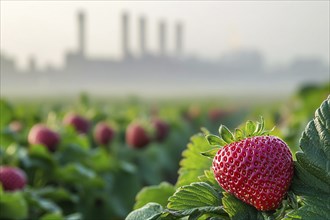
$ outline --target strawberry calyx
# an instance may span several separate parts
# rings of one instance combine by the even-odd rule
[[[268,135],[273,131],[275,127],[270,130],[266,130],[265,127],[265,123],[263,117],[261,116],[259,121],[254,122],[250,120],[249,119],[246,123],[244,127],[243,125],[242,128],[236,128],[234,133],[233,133],[224,125],[220,125],[219,130],[219,136],[211,134],[207,134],[205,137],[208,142],[211,146],[212,148],[206,152],[202,152],[201,154],[212,159],[216,154],[219,149],[220,148],[225,146],[231,143],[240,141],[246,138],[248,138],[258,136],[263,136]]]

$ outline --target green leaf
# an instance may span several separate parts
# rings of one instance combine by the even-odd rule
[[[27,202],[28,202],[29,206],[34,208],[39,209],[45,212],[54,213],[59,213],[61,212],[61,208],[55,203],[51,200],[43,198],[38,195],[33,191],[31,191],[27,190],[26,193],[25,197]]]
[[[126,218],[126,220],[148,220],[155,219],[162,214],[163,210],[163,207],[160,205],[156,203],[149,203],[139,209],[135,210],[129,214]]]
[[[195,220],[200,219],[206,219],[206,216],[211,217],[227,216],[223,209],[221,202],[221,193],[217,192],[213,187],[208,184],[204,182],[197,182],[186,186],[181,187],[177,190],[175,194],[169,198],[168,209],[164,212],[168,214],[166,219],[169,217],[176,219],[186,216],[189,216],[189,219]]]
[[[54,187],[48,186],[34,191],[38,196],[46,198],[51,200],[55,202],[65,201],[78,202],[78,197],[73,194],[72,194],[67,190],[66,189],[61,187],[56,188]]]
[[[206,138],[207,140],[211,146],[219,145],[220,146],[224,146],[228,144],[222,139],[218,136],[211,134],[207,135]]]
[[[115,173],[113,178],[114,182],[109,184],[113,189],[110,195],[111,197],[111,207],[112,207],[117,211],[120,216],[124,216],[133,208],[134,204],[134,198],[142,187],[143,186],[138,172],[133,173],[122,170]]]
[[[16,192],[1,192],[0,201],[0,219],[26,219],[28,216],[28,206],[26,201],[22,193],[18,191]]]
[[[67,216],[65,216],[65,220],[79,220],[83,219],[81,213],[75,213],[71,214]]]
[[[78,163],[73,163],[57,169],[56,174],[58,178],[61,182],[76,185],[82,185],[86,187],[99,187],[103,186],[104,183],[102,179],[92,170]]]
[[[259,134],[261,131],[262,126],[260,122],[256,122],[256,127],[254,132],[255,134]]]
[[[300,147],[302,151],[296,153],[297,162],[295,164],[295,174],[291,188],[294,193],[302,198],[304,205],[298,209],[288,213],[287,218],[290,219],[325,219],[329,217],[330,209],[330,161],[330,103],[329,96],[321,105],[319,109],[317,109],[313,120],[309,122],[300,140]]]
[[[213,160],[213,159],[217,153],[220,149],[221,148],[213,148],[209,150],[201,153],[202,155],[209,158]]]
[[[89,161],[91,156],[92,158],[94,154],[76,144],[67,144],[69,145],[61,146],[61,148],[57,155],[61,164],[73,163],[75,162],[79,163],[83,163],[85,161]]]
[[[234,142],[234,137],[233,135],[227,127],[223,125],[222,124],[219,128],[219,133],[222,139],[228,144]]]
[[[245,127],[246,134],[248,137],[253,135],[256,129],[256,124],[253,122],[249,120],[249,121],[246,122],[246,129]]]
[[[297,161],[300,166],[306,171],[309,173],[307,174],[313,175],[313,178],[316,178],[320,180],[319,183],[318,185],[317,183],[317,187],[324,185],[323,190],[328,193],[330,193],[330,186],[329,188],[330,182],[330,176],[329,172],[327,172],[314,164],[310,163],[310,162],[305,154],[301,152],[297,152],[296,155]]]
[[[210,148],[209,144],[205,138],[203,134],[198,134],[191,137],[191,140],[186,149],[182,154],[184,158],[180,162],[179,177],[175,187],[179,187],[184,185],[188,185],[193,182],[199,182],[198,176],[203,175],[205,170],[209,170],[212,165],[212,161],[208,158],[203,156],[200,152],[208,151]]]
[[[212,168],[208,169],[210,170],[205,170],[204,173],[205,174],[198,177],[201,182],[203,182],[207,183],[213,187],[220,191],[224,191],[223,190],[218,183],[215,178]]]
[[[265,125],[264,119],[261,115],[260,118],[260,122],[257,122],[256,127],[256,133],[259,134],[260,134],[264,131]]]
[[[1,114],[0,121],[0,128],[1,130],[6,126],[9,124],[13,117],[13,109],[11,105],[5,100],[1,98],[0,101],[0,110]]]
[[[28,153],[31,158],[39,160],[41,162],[46,164],[48,168],[52,167],[55,165],[55,161],[53,157],[46,147],[42,145],[34,145],[30,147]]]
[[[42,220],[64,220],[63,216],[59,213],[48,213],[44,215],[39,219]]]
[[[154,202],[159,204],[163,206],[164,208],[167,204],[167,202],[168,198],[174,194],[175,190],[174,186],[168,183],[164,182],[156,186],[153,186],[145,187],[137,194],[136,198],[136,202],[134,206],[134,209],[138,209],[150,202]]]
[[[163,219],[188,219],[183,217],[189,216],[188,220],[201,220],[212,219],[219,220],[228,219],[228,216],[223,209],[223,206],[208,206],[206,207],[202,207],[184,210],[176,211],[170,210],[166,210],[166,211],[162,216],[167,217],[165,218],[160,218]]]
[[[318,220],[328,219],[329,215],[330,197],[327,195],[322,195],[318,197],[310,197],[308,196],[304,198],[304,200],[305,204],[301,207],[298,209],[288,213],[285,219],[299,219],[306,220],[313,219]]]
[[[108,171],[118,167],[119,165],[119,161],[113,156],[107,153],[105,149],[103,148],[98,148],[91,151],[88,153],[90,154],[86,164],[88,164],[86,165],[94,170],[94,171],[99,172],[108,172]]]
[[[221,206],[221,197],[219,193],[212,187],[208,184],[203,182],[197,182],[189,185],[178,188],[174,195],[169,198],[169,202],[167,206],[169,209],[178,210],[183,210],[203,207],[214,206]]]
[[[224,210],[228,213],[232,220],[254,220],[258,219],[258,212],[254,207],[243,202],[230,194],[226,192],[223,193],[224,197],[222,199],[223,207],[224,205]]]
[[[238,141],[242,140],[242,138],[243,140],[245,136],[242,130],[237,128],[235,129],[235,133],[234,137],[235,135],[235,140]]]

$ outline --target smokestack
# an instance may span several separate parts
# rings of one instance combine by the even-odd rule
[[[139,20],[139,27],[140,43],[140,48],[141,56],[145,56],[146,54],[146,21],[145,17],[141,16]]]
[[[29,59],[29,71],[31,72],[35,72],[37,68],[36,67],[36,60],[34,56],[30,56]]]
[[[124,12],[122,16],[122,51],[125,58],[127,58],[129,55],[128,43],[129,39],[129,16],[127,12]]]
[[[183,33],[183,27],[182,23],[177,23],[176,26],[176,41],[175,39],[176,44],[175,49],[176,47],[176,52],[177,56],[181,56],[183,51],[183,35],[182,37]]]
[[[78,53],[82,55],[83,56],[85,56],[85,16],[84,12],[80,11],[79,13],[78,11],[78,42],[79,44]]]
[[[164,56],[166,52],[165,50],[166,44],[166,25],[164,21],[160,21],[159,26],[159,39],[160,55],[163,56]]]

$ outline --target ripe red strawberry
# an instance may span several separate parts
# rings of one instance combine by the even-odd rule
[[[145,128],[140,123],[136,122],[132,122],[132,123],[128,125],[126,132],[126,143],[133,148],[142,148],[149,144],[150,142],[150,138]]]
[[[64,125],[70,125],[74,127],[76,131],[82,134],[87,134],[89,130],[90,126],[90,125],[89,121],[85,118],[79,115],[71,113],[70,113],[66,115],[63,120]]]
[[[228,114],[229,116],[229,111],[218,108],[213,108],[208,111],[208,119],[213,122],[214,121],[220,121],[218,120],[225,118]]]
[[[28,142],[33,145],[39,144],[43,145],[47,147],[49,151],[54,152],[56,149],[60,141],[60,136],[55,132],[48,128],[44,125],[40,124],[35,124],[31,129],[28,136]]]
[[[22,189],[25,187],[27,180],[26,175],[24,171],[20,169],[15,167],[5,166],[0,166],[0,182],[2,185],[5,191],[13,191],[17,190]]]
[[[96,142],[97,143],[101,145],[106,145],[110,143],[114,137],[115,133],[114,129],[107,124],[108,123],[103,122],[99,122],[95,127],[94,134],[94,138]]]
[[[155,130],[156,134],[155,139],[160,142],[166,140],[164,139],[168,136],[169,130],[169,125],[164,121],[158,118],[153,118],[151,122],[151,123]]]
[[[287,145],[278,137],[265,135],[266,132],[262,132],[263,122],[257,127],[255,132],[250,132],[249,136],[255,137],[246,137],[242,136],[243,132],[239,129],[235,138],[225,127],[226,136],[222,141],[231,142],[219,150],[213,160],[213,169],[216,180],[224,190],[232,194],[241,200],[253,206],[257,209],[262,211],[273,210],[279,206],[289,187],[293,176],[293,162],[292,155]],[[251,124],[247,123],[247,128],[251,129]],[[221,126],[220,131],[221,134]]]

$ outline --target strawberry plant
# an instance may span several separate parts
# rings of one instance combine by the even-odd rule
[[[41,124],[35,124],[31,129],[28,136],[28,142],[33,145],[37,145],[39,144],[43,145],[48,148],[49,152],[50,150],[51,152],[56,150],[56,148],[60,141],[60,139],[59,135]]]
[[[158,184],[163,180],[174,182],[177,176],[176,172],[182,148],[192,132],[191,128],[182,123],[178,105],[161,108],[160,113],[151,117],[145,116],[146,107],[139,103],[126,103],[108,106],[104,103],[99,104],[89,102],[85,96],[77,105],[69,105],[64,102],[56,103],[43,103],[42,107],[34,102],[13,104],[1,99],[0,104],[1,111],[0,124],[0,165],[22,169],[26,174],[27,180],[23,189],[19,191],[6,191],[6,179],[0,181],[0,219],[118,219],[123,219],[133,208],[135,195],[144,185]],[[154,133],[148,131],[148,140],[150,135],[149,145],[139,149],[131,148],[126,142],[126,131],[130,122],[141,119],[154,117],[162,118],[161,126],[153,124],[151,120],[147,121],[147,125]],[[159,127],[159,141],[156,140],[156,128]],[[69,112],[75,112],[74,117]]]
[[[106,122],[99,122],[95,127],[94,134],[94,138],[96,143],[100,145],[107,145],[114,139],[115,133],[114,129],[108,125],[107,124]]]
[[[263,211],[276,209],[279,205],[286,193],[291,183],[293,172],[293,164],[292,155],[287,145],[282,140],[277,137],[267,135],[262,129],[263,123],[260,123],[260,129],[250,129],[256,133],[248,133],[249,126],[253,126],[253,122],[247,123],[247,131],[237,130],[234,136],[224,127],[220,127],[221,137],[211,135],[207,136],[210,144],[224,145],[213,158],[213,164],[212,168],[216,179],[222,188],[234,195],[241,200],[253,206],[257,209]],[[248,137],[242,137],[245,133]],[[225,138],[228,142],[223,143]],[[263,136],[254,136],[259,134]]]
[[[146,147],[151,141],[151,135],[149,135],[147,129],[144,127],[143,127],[142,123],[136,122],[132,122],[132,123],[128,125],[126,133],[126,140],[127,144],[133,148],[135,148],[137,149]]]
[[[17,190],[22,189],[25,187],[27,181],[26,178],[26,174],[21,170],[17,168],[13,167],[4,166],[0,166],[0,182],[1,182],[4,189],[5,190],[9,191],[13,191]]]
[[[220,129],[220,136],[210,134],[207,130],[203,129],[204,134],[197,134],[192,137],[187,149],[183,153],[183,158],[180,163],[179,176],[175,185],[164,183],[157,186],[146,187],[137,194],[135,208],[127,217],[126,220],[143,219],[153,220],[160,219],[272,219],[328,219],[330,214],[330,178],[329,174],[330,146],[330,95],[316,111],[314,117],[307,125],[299,141],[300,150],[295,155],[296,160],[292,161],[291,155],[285,143],[277,137],[269,136],[263,129],[263,121],[255,123],[248,121],[244,129],[237,129],[232,133],[222,125]]]
[[[152,125],[155,130],[155,140],[159,142],[160,142],[164,141],[167,136],[168,136],[169,130],[170,129],[168,124],[164,121],[158,118],[153,118],[151,122]]]

